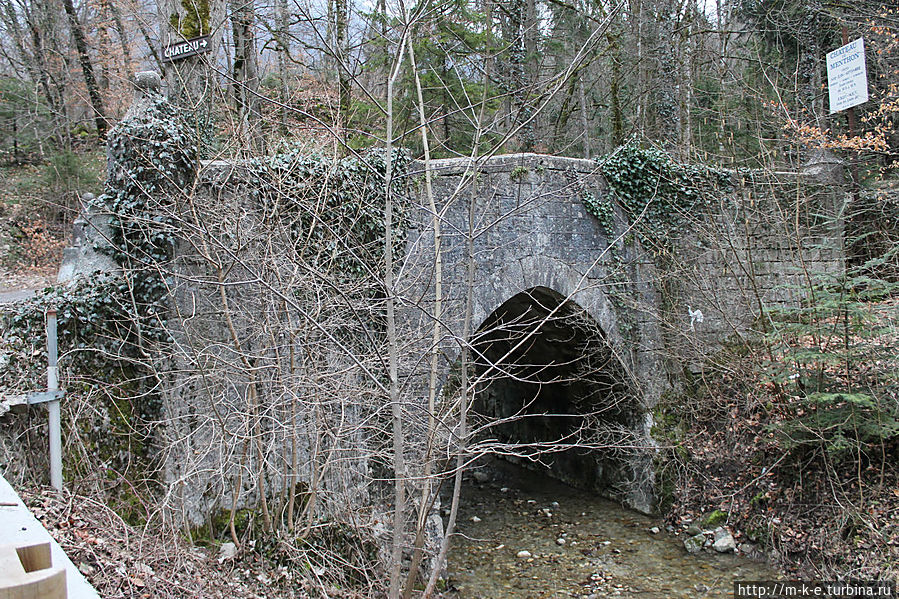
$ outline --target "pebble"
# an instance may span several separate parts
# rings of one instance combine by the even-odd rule
[[[565,545],[567,541],[566,540],[566,539],[561,537],[556,539],[556,544],[561,546]]]
[[[472,523],[477,523],[481,522],[481,518],[480,518],[477,516],[473,516],[470,519]]]
[[[221,545],[219,549],[219,554],[218,558],[219,562],[234,559],[237,554],[237,549],[236,545],[232,542],[226,542]]]
[[[702,548],[706,541],[705,536],[700,533],[700,534],[688,537],[683,541],[684,546],[687,551],[692,554],[698,553]]]
[[[475,471],[472,475],[473,479],[478,483],[482,484],[487,482],[491,478],[487,473],[480,471]]]
[[[649,531],[651,534],[658,534],[660,531],[659,527],[655,527],[650,528]]]
[[[750,543],[741,543],[738,548],[740,552],[749,555],[754,555],[757,551],[756,546]]]
[[[533,556],[532,555],[529,551],[525,550],[520,550],[516,555],[517,558],[530,558]]]
[[[713,548],[720,553],[732,553],[736,551],[737,547],[734,539],[731,533],[727,529],[720,527],[714,531],[714,539]]]

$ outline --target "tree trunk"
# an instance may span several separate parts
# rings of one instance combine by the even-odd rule
[[[400,344],[396,328],[395,308],[397,299],[394,287],[393,205],[392,185],[393,169],[393,105],[394,87],[402,64],[407,40],[404,31],[395,56],[395,62],[387,81],[386,145],[385,150],[387,165],[385,170],[384,251],[385,269],[384,282],[387,334],[386,338],[388,358],[389,400],[391,406],[394,491],[394,512],[389,573],[389,599],[398,599],[401,588],[402,554],[405,534],[406,478],[405,452],[406,446],[403,406],[401,400],[398,372],[399,350]]]
[[[106,118],[97,82],[94,75],[94,69],[88,51],[83,29],[77,17],[72,0],[62,0],[77,50],[82,71],[92,107],[95,115],[95,121],[98,135],[101,139],[105,138],[107,130]]]
[[[288,131],[287,124],[287,111],[289,101],[288,66],[290,60],[289,37],[289,16],[287,2],[286,0],[278,0],[278,62],[280,85],[280,101],[281,105],[279,108],[281,135],[287,135]]]
[[[202,35],[209,35],[209,52],[167,63],[164,71],[168,86],[169,100],[191,113],[191,123],[196,133],[200,157],[209,157],[212,147],[211,136],[214,131],[213,116],[217,74],[213,67],[225,18],[225,3],[221,0],[161,0],[160,5],[160,45],[163,47]]]
[[[56,125],[55,136],[57,141],[61,147],[67,147],[69,141],[68,126],[60,122],[60,118],[64,116],[64,98],[54,93],[54,88],[51,88],[51,80],[48,66],[45,60],[45,50],[40,26],[36,23],[34,14],[29,11],[23,11],[26,25],[31,37],[32,52],[27,54],[24,50],[24,39],[22,44],[23,50],[22,56],[32,58],[34,62],[32,67],[46,99]],[[9,18],[16,19],[14,12],[10,12]],[[12,11],[11,5],[7,5],[8,10]]]
[[[676,151],[678,147],[678,134],[680,130],[680,110],[678,86],[678,41],[677,28],[680,11],[677,0],[663,0],[654,7],[652,24],[652,73],[651,90],[653,112],[652,119],[651,136],[660,140],[667,149]]]
[[[252,0],[230,0],[234,51],[233,70],[233,98],[239,122],[239,128],[251,148],[261,150],[261,136],[257,94],[259,85],[258,66],[258,55],[256,49],[254,27],[255,17]]]
[[[348,12],[347,0],[334,0],[335,24],[334,50],[336,58],[338,77],[338,117],[337,128],[343,152],[346,146],[351,102],[350,89],[350,77],[347,46],[347,34]]]
[[[610,29],[608,36],[610,64],[610,90],[612,146],[616,147],[622,144],[624,139],[624,128],[620,94],[621,78],[621,62],[620,31],[613,25]]]
[[[644,21],[643,0],[636,0],[636,9],[632,8],[632,12],[636,11],[636,16],[633,20],[636,24],[636,29],[635,33],[636,41],[636,62],[635,66],[636,76],[636,112],[635,119],[638,132],[641,137],[646,136],[646,113],[647,91],[644,60]]]
[[[103,0],[103,4],[111,16],[119,39],[126,73],[130,72],[132,60],[130,48],[128,42],[127,32],[121,17],[121,13],[116,3],[111,0]],[[151,50],[155,51],[151,45]]]
[[[577,86],[578,97],[581,120],[583,140],[584,157],[590,160],[592,151],[591,144],[591,138],[589,124],[589,118],[586,99],[586,95],[583,71],[580,71],[577,76],[578,77]]]
[[[145,41],[153,59],[157,66],[160,73],[165,73],[165,66],[159,54],[156,49],[156,44],[151,39],[148,31],[142,22],[138,21],[137,24],[140,32]]]

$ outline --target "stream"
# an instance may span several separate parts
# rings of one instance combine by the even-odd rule
[[[570,597],[637,597],[641,598],[696,597],[733,597],[733,580],[768,580],[780,578],[774,566],[739,555],[716,553],[707,549],[693,556],[683,548],[682,537],[666,531],[664,523],[592,494],[575,489],[538,473],[498,460],[479,471],[480,482],[468,480],[463,490],[456,535],[449,556],[449,585],[458,599],[520,599]],[[518,557],[523,550],[531,554]]]

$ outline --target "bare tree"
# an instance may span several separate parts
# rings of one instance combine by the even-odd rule
[[[106,117],[98,85],[94,73],[93,64],[88,51],[84,32],[77,15],[72,0],[62,0],[77,50],[82,71],[95,117],[95,122],[98,135],[101,139],[105,137],[107,129]]]

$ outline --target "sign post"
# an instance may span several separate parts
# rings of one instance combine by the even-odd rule
[[[855,137],[856,121],[854,107],[868,101],[867,76],[864,43],[864,38],[859,38],[850,43],[848,39],[848,28],[844,25],[841,30],[843,46],[827,54],[826,58],[830,107],[831,114],[847,109],[848,132],[850,137]],[[853,199],[858,200],[858,163],[853,160],[850,166]]]
[[[50,476],[51,484],[58,492],[62,492],[62,460],[60,410],[60,398],[56,398],[48,402],[49,451],[50,457]],[[57,362],[58,358],[57,339],[57,313],[55,308],[51,307],[47,312],[47,335],[48,363],[47,374],[48,382],[47,386],[49,394],[54,394],[59,391],[58,380],[58,369]]]
[[[181,42],[165,46],[163,49],[163,62],[171,63],[191,56],[209,52],[211,48],[210,40],[208,35],[194,38]]]

